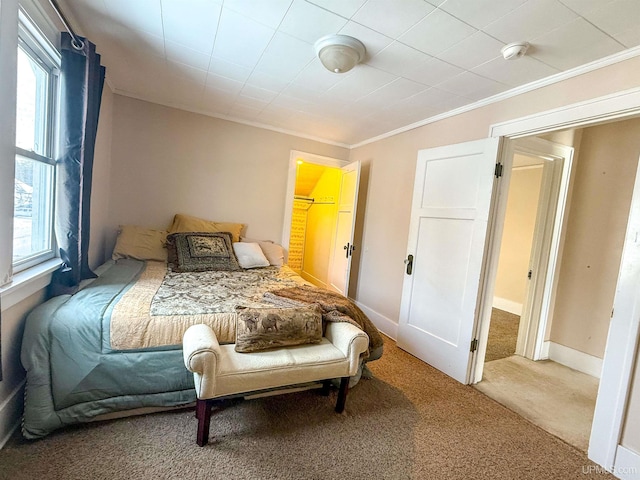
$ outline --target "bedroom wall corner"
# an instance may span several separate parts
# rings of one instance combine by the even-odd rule
[[[404,275],[403,261],[406,253],[415,169],[418,150],[487,138],[491,125],[634,88],[640,85],[640,58],[634,58],[470,111],[427,124],[396,135],[356,146],[351,151],[349,161],[360,160],[369,170],[366,205],[362,229],[362,246],[355,300],[378,312],[386,318],[397,319],[399,315]]]
[[[211,220],[247,223],[246,237],[281,241],[283,226],[290,151],[296,150],[344,160],[348,159],[349,151],[345,148],[295,136],[185,111],[115,94],[113,109],[109,219],[106,249],[113,248],[118,224],[130,224],[165,229],[175,213],[185,213]]]
[[[114,95],[109,85],[107,71],[107,78],[103,90],[95,149],[91,201],[91,226],[89,252],[89,261],[91,268],[95,268],[111,256],[113,248],[109,241],[109,218],[111,162],[113,111]]]

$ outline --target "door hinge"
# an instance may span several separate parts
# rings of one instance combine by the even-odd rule
[[[475,339],[475,338],[471,341],[470,350],[471,352],[475,352],[477,350],[478,346],[478,339]]]
[[[532,277],[532,270],[529,270],[528,273],[527,278],[530,280]]]
[[[502,176],[503,170],[503,164],[499,162],[499,163],[496,164],[495,171],[495,176],[498,178]]]

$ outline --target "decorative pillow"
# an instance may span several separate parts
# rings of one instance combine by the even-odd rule
[[[233,238],[233,242],[238,242],[243,228],[245,224],[239,223],[219,222],[211,221],[183,214],[176,214],[171,225],[168,230],[168,233],[187,232],[230,232]]]
[[[197,272],[217,270],[230,271],[237,271],[241,270],[240,266],[234,252],[232,244],[232,235],[228,232],[195,232],[191,233],[174,233],[167,236],[168,261],[172,270],[176,272]]]
[[[253,243],[235,242],[233,244],[233,248],[239,263],[242,268],[246,269],[269,266],[270,265],[269,261],[265,256],[258,243]]]
[[[280,267],[284,265],[284,248],[280,245],[268,240],[260,241],[262,240],[254,240],[246,238],[242,238],[241,241],[251,243],[258,243],[263,252],[263,253],[268,260],[270,265]]]
[[[165,247],[167,232],[131,225],[121,225],[119,231],[115,247],[112,256],[113,261],[123,258],[130,258],[140,260],[148,260],[167,261],[167,251]]]
[[[242,353],[254,352],[278,347],[320,343],[322,339],[322,311],[320,305],[313,304],[308,306],[296,308],[250,308],[236,307],[238,315],[236,330],[236,338],[235,351]]]

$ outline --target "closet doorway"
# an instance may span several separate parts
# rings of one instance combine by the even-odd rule
[[[359,162],[350,163],[337,159],[291,150],[282,244],[288,248],[288,265],[306,280],[318,286],[347,295],[351,263],[353,252],[356,247],[353,243],[360,168]]]
[[[300,159],[297,163],[297,168],[289,245],[288,266],[306,280],[320,287],[327,288],[331,253],[331,245],[337,218],[337,203],[339,199],[341,172],[339,168],[307,163]]]

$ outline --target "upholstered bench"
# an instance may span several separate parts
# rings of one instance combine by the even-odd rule
[[[213,330],[206,325],[201,324],[190,327],[183,336],[183,349],[185,366],[194,374],[195,387],[197,396],[196,417],[198,421],[197,444],[202,447],[208,442],[211,408],[213,401],[240,394],[324,380],[324,389],[328,394],[329,379],[342,378],[335,410],[339,413],[344,409],[350,377],[356,374],[361,354],[368,349],[369,338],[363,331],[348,323],[329,322],[321,343],[286,347],[250,353],[237,353],[233,344],[220,345]]]

